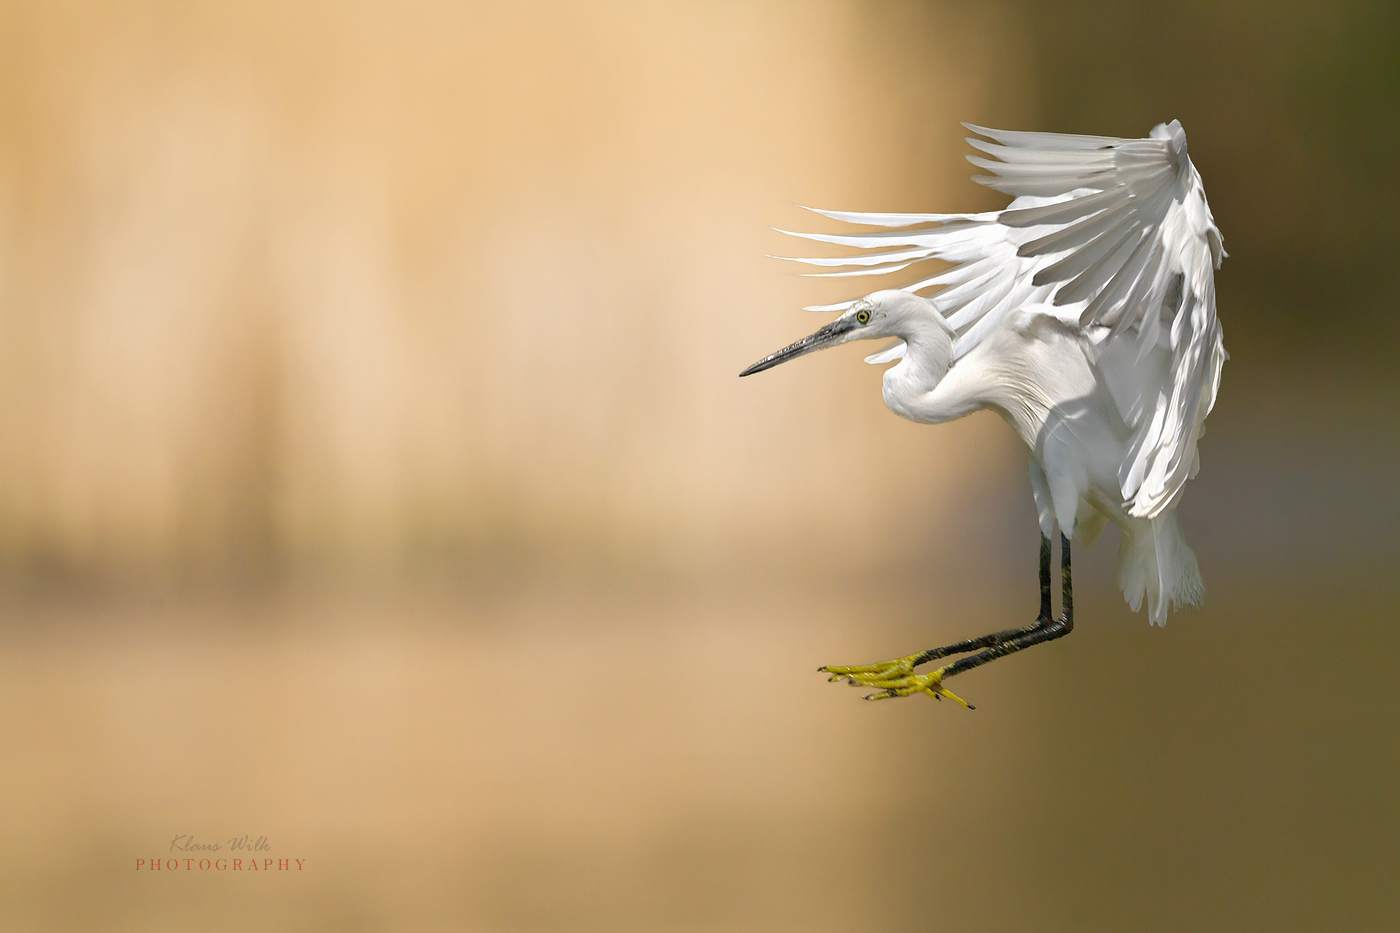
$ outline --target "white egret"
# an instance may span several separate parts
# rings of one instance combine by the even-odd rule
[[[899,290],[878,291],[851,302],[813,308],[843,312],[820,330],[747,368],[744,377],[821,348],[866,338],[897,338],[866,362],[895,364],[883,373],[883,401],[898,415],[918,422],[940,423],[992,408],[1010,424],[1029,448],[1029,471],[1041,530],[1039,616],[1030,624],[878,664],[821,668],[833,679],[879,688],[867,700],[923,693],[967,704],[946,689],[945,678],[1072,631],[1071,538],[1090,545],[1109,519],[1122,529],[1117,578],[1134,612],[1146,601],[1150,623],[1164,624],[1171,606],[1198,606],[1205,595],[1196,560],[1173,515],[1186,483],[1198,470],[1197,443],[1215,399],[1225,353],[1215,307],[1214,274],[1225,254],[1181,125],[1173,120],[1140,139],[1001,131],[963,124],[984,139],[969,137],[967,143],[998,161],[969,154],[968,160],[991,173],[974,180],[1015,198],[1006,210],[968,214],[890,214],[817,211],[831,219],[885,229],[851,234],[792,234],[806,239],[864,249],[863,255],[796,260],[832,269],[823,275],[889,274],[930,258],[953,264]],[[1057,526],[1061,536],[1062,616],[1054,620],[1051,609],[1051,540]],[[958,654],[969,655],[926,674],[913,671],[920,664]]]

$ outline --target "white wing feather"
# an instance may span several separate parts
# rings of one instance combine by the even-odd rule
[[[868,275],[895,272],[931,258],[953,264],[904,288],[916,292],[938,289],[930,298],[956,331],[955,361],[1009,321],[1017,310],[1032,308],[1083,328],[1133,438],[1118,475],[1124,504],[1131,515],[1152,518],[1169,509],[1196,468],[1196,444],[1214,402],[1225,355],[1215,304],[1213,272],[1225,255],[1198,174],[1188,158],[1184,130],[1177,121],[1157,126],[1146,140],[1003,131],[964,124],[989,141],[968,137],[969,145],[998,161],[972,154],[969,161],[990,173],[973,179],[1015,198],[1006,210],[974,214],[901,214],[816,211],[838,221],[893,229],[852,234],[791,234],[811,240],[859,248],[865,255],[796,260],[828,269],[815,276]],[[1145,357],[1160,349],[1166,366],[1154,365]],[[851,301],[811,309],[841,310]],[[879,353],[871,361],[886,362],[894,353]]]

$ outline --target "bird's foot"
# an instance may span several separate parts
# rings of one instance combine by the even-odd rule
[[[868,695],[863,699],[876,700],[903,697],[921,692],[935,699],[948,698],[968,709],[975,708],[944,687],[942,682],[946,666],[925,674],[915,673],[914,668],[922,656],[912,655],[906,657],[862,666],[824,666],[817,670],[830,674],[829,680],[835,683],[845,678],[850,684],[877,688],[877,692]]]

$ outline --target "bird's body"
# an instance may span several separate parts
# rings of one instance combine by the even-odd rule
[[[858,214],[820,211],[833,219],[885,228],[871,233],[795,235],[867,250],[863,255],[799,260],[837,269],[825,275],[864,275],[898,271],[929,258],[954,264],[912,285],[813,310],[842,310],[842,314],[820,331],[750,367],[745,376],[818,348],[870,337],[895,337],[896,342],[866,361],[894,364],[883,375],[883,397],[891,411],[917,422],[942,423],[985,408],[998,412],[1025,442],[1042,534],[1042,615],[1033,628],[1043,641],[1048,626],[1048,546],[1056,525],[1063,537],[1067,597],[1069,538],[1092,541],[1108,519],[1124,530],[1118,577],[1135,611],[1146,597],[1151,621],[1164,624],[1170,605],[1199,605],[1204,593],[1194,556],[1181,537],[1173,514],[1186,482],[1197,470],[1197,442],[1214,401],[1225,354],[1214,304],[1213,270],[1225,254],[1179,124],[1173,122],[1138,140],[972,129],[996,142],[968,141],[1003,161],[968,158],[996,174],[978,180],[1017,197],[1006,210],[979,214]]]
[[[1146,595],[1153,621],[1164,622],[1168,603],[1197,606],[1204,594],[1194,557],[1181,537],[1171,510],[1153,517],[1133,516],[1123,499],[1119,473],[1133,446],[1134,430],[1122,414],[1110,388],[1111,381],[1137,392],[1162,379],[1163,353],[1157,350],[1137,364],[1126,345],[1097,348],[1076,328],[1051,317],[1022,312],[951,365],[946,342],[925,336],[906,343],[905,356],[884,373],[882,391],[886,405],[895,413],[915,422],[938,424],[987,408],[998,413],[1017,433],[1029,450],[1029,470],[1043,533],[1050,535],[1056,525],[1090,545],[1109,519],[1123,530],[1119,575],[1126,596],[1135,611]],[[876,293],[885,301],[909,300],[906,292]],[[947,374],[934,383],[929,376],[942,368]],[[1156,557],[1159,541],[1164,553],[1160,563]]]

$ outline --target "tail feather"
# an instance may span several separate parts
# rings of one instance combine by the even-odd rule
[[[1143,522],[1123,535],[1119,552],[1119,582],[1129,606],[1137,612],[1146,596],[1150,624],[1165,625],[1169,610],[1186,606],[1198,608],[1204,600],[1205,590],[1194,554],[1182,537],[1174,515],[1170,512]]]

